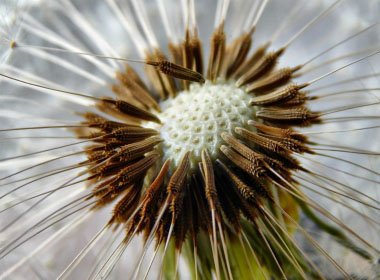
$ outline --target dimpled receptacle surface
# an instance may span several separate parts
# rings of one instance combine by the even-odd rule
[[[180,92],[176,98],[166,101],[162,103],[162,113],[158,115],[162,122],[160,130],[161,136],[163,140],[162,149],[165,158],[172,158],[176,167],[186,151],[192,151],[191,162],[191,166],[195,167],[200,160],[201,152],[203,149],[207,149],[211,157],[215,159],[219,153],[219,149],[223,141],[219,135],[223,132],[227,132],[231,134],[236,126],[247,127],[247,120],[254,118],[254,108],[249,105],[250,95],[243,90],[235,87],[233,83],[223,82],[219,81],[214,84],[207,80],[205,84],[192,84],[189,90]]]

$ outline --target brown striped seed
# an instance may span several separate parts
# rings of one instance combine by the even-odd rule
[[[205,82],[203,75],[197,72],[190,69],[188,69],[177,64],[170,62],[166,60],[162,60],[158,62],[150,61],[146,62],[150,65],[156,66],[158,70],[166,75],[168,75],[179,79],[196,82],[203,83]]]

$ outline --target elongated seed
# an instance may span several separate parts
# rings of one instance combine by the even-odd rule
[[[126,64],[125,67],[125,72],[130,79],[131,79],[138,84],[144,89],[148,92],[149,92],[148,88],[144,82],[142,81],[140,77],[136,72],[133,67],[130,66]]]
[[[264,159],[265,158],[261,155],[255,152],[248,147],[238,141],[237,139],[225,132],[224,131],[221,135],[222,139],[227,143],[235,150],[250,161],[259,164],[259,161]]]
[[[221,162],[219,163],[222,168],[234,183],[237,188],[242,196],[247,200],[251,202],[255,202],[256,204],[256,198],[255,194],[250,187],[249,187],[236,175],[224,164]]]
[[[169,96],[173,98],[176,96],[177,92],[177,87],[174,79],[173,76],[163,73],[160,69],[156,67],[156,69],[160,75],[163,85],[166,91],[167,93],[168,91]],[[153,60],[154,61],[168,61],[166,56],[159,48],[155,48],[154,50],[154,54],[155,56]]]
[[[113,105],[116,109],[122,113],[144,120],[152,121],[155,122],[160,123],[160,122],[159,118],[155,115],[145,110],[139,108],[125,101],[119,100],[115,100],[107,98],[103,98],[102,101],[104,103]]]
[[[167,189],[169,195],[168,199],[171,199],[170,204],[170,210],[173,216],[172,218],[174,222],[177,218],[179,213],[182,207],[181,202],[183,198],[180,194],[183,192],[186,178],[190,167],[190,163],[189,159],[190,153],[188,150],[183,157],[178,167],[170,179],[168,184]]]
[[[226,77],[227,79],[231,77],[242,64],[246,58],[250,49],[252,41],[252,37],[251,37],[254,30],[254,28],[252,28],[251,32],[247,33],[245,33],[245,32],[230,45],[232,46],[228,48],[230,53],[228,60],[228,64],[227,68]]]
[[[171,177],[167,186],[167,190],[170,196],[171,195],[175,195],[179,193],[183,185],[190,167],[189,157],[190,155],[190,151],[189,151],[187,152],[186,152],[181,161],[178,167]]]
[[[165,177],[166,176],[168,172],[169,166],[171,160],[169,159],[167,159],[161,168],[161,169],[155,179],[150,185],[147,189],[146,193],[145,194],[146,200],[149,200],[153,198],[164,181]]]
[[[120,72],[116,72],[116,78],[133,96],[137,100],[151,108],[155,109],[156,111],[160,111],[160,107],[156,101],[149,92],[138,83],[134,81],[132,77],[128,76],[128,74]]]
[[[293,130],[289,129],[284,129],[282,128],[265,125],[261,123],[252,120],[248,120],[248,125],[252,125],[254,126],[261,131],[266,133],[267,134],[280,137],[290,137],[294,134]]]
[[[143,182],[143,180],[139,180],[141,181],[137,183],[132,186],[128,192],[124,194],[123,198],[114,206],[113,211],[113,215],[109,223],[113,223],[115,221],[119,223],[123,223],[127,221],[129,217],[136,208],[137,207],[142,188]]]
[[[236,127],[235,129],[235,133],[247,140],[263,147],[267,149],[276,153],[282,154],[286,153],[286,151],[284,147],[278,142],[263,136],[257,134],[253,132],[246,129],[240,127]]]
[[[192,69],[193,67],[193,54],[192,49],[190,43],[190,34],[189,29],[186,29],[185,34],[185,39],[182,43],[182,49],[183,59],[182,64],[184,68],[188,69]],[[190,89],[189,88],[190,81],[186,80],[182,80],[183,88],[186,90]]]
[[[296,85],[291,85],[274,91],[270,93],[255,97],[250,100],[250,105],[256,105],[267,106],[274,105],[281,102],[285,102],[292,99],[297,95],[300,88],[300,86]]]
[[[263,168],[252,162],[251,162],[235,152],[231,149],[224,145],[223,144],[220,148],[224,155],[239,167],[245,171],[249,174],[255,177],[259,177],[263,175],[265,171]]]
[[[183,57],[182,49],[182,45],[178,44],[175,44],[171,41],[169,41],[168,46],[168,48],[171,60],[174,63],[179,65],[183,63],[183,60],[182,55]]]
[[[223,30],[224,23],[221,23],[219,27],[215,30],[212,36],[210,44],[210,49],[209,62],[207,72],[207,78],[214,82],[219,74],[222,66],[225,52],[226,38],[225,34]]]
[[[203,59],[202,48],[202,44],[200,40],[197,35],[197,31],[195,29],[193,33],[194,34],[191,38],[190,42],[194,59],[195,67],[195,69],[198,73],[203,74]]]
[[[115,84],[111,86],[111,88],[112,92],[121,99],[135,106],[144,110],[148,110],[149,108],[150,107],[146,104],[140,102],[142,101],[137,100],[133,94],[124,86],[122,85],[117,85]]]
[[[157,160],[160,156],[159,154],[153,153],[134,163],[121,170],[118,174],[119,179],[117,180],[124,183],[132,183],[140,176],[148,170]]]
[[[243,63],[242,63],[232,76],[232,78],[238,79],[253,67],[254,67],[255,64],[265,56],[268,46],[269,48],[269,43],[266,44],[258,47],[252,55]]]
[[[119,128],[114,130],[112,133],[104,135],[102,138],[105,139],[115,139],[121,141],[128,141],[132,139],[142,139],[155,135],[159,134],[159,132],[153,129],[138,127],[125,127],[123,128]]]
[[[156,66],[158,70],[166,75],[168,75],[179,79],[191,81],[195,82],[204,83],[205,81],[203,75],[197,72],[166,60],[161,60],[160,62],[148,61],[147,63],[151,65]]]
[[[320,114],[315,112],[311,112],[310,110],[305,107],[299,107],[295,108],[286,109],[270,108],[263,108],[259,111],[256,112],[256,116],[263,119],[267,120],[278,121],[288,121],[297,123],[302,124],[306,124],[312,120],[318,121],[317,119]]]
[[[283,53],[285,49],[281,47],[278,51],[269,53],[267,54],[258,61],[256,65],[244,74],[237,80],[236,85],[238,87],[240,87],[262,76],[272,70],[276,63],[279,56]]]
[[[206,197],[209,202],[211,210],[215,210],[218,204],[217,199],[217,193],[215,185],[215,181],[214,172],[212,164],[212,162],[208,153],[207,150],[202,150],[201,156],[204,175],[205,187],[205,191]]]
[[[273,89],[282,85],[288,82],[292,77],[293,73],[299,69],[301,67],[296,67],[294,68],[284,68],[276,71],[261,79],[253,83],[249,84],[247,88],[246,89],[247,92],[260,91]]]
[[[120,161],[128,161],[136,158],[150,151],[156,145],[162,141],[163,140],[158,137],[151,137],[144,140],[134,143],[129,144],[121,147],[119,152],[114,156],[116,156],[120,155]]]

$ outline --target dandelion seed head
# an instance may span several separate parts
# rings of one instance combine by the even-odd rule
[[[5,60],[1,73],[0,117],[6,121],[1,123],[0,141],[0,266],[0,278],[32,274],[39,278],[82,279],[150,278],[161,274],[166,279],[325,279],[373,276],[372,263],[378,259],[379,193],[377,123],[379,73],[376,55],[341,70],[332,72],[379,49],[376,25],[365,31],[377,18],[367,12],[378,5],[368,1],[285,1],[192,1],[159,0],[155,1],[87,1],[31,1],[36,4],[21,21],[22,31],[27,36],[17,39],[8,29],[0,44],[6,57],[12,52],[12,60]],[[13,26],[18,15],[10,12],[2,26]],[[357,88],[361,91],[356,93],[338,92]]]

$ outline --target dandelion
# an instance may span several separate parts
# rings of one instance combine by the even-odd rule
[[[145,279],[149,278],[182,279],[345,279],[378,277],[380,207],[378,187],[380,183],[378,133],[379,84],[378,61],[380,55],[378,5],[375,1],[242,1],[136,1],[77,1],[62,0],[31,3],[3,3],[0,11],[6,11],[1,28],[1,95],[0,250],[1,278],[116,279]]]

